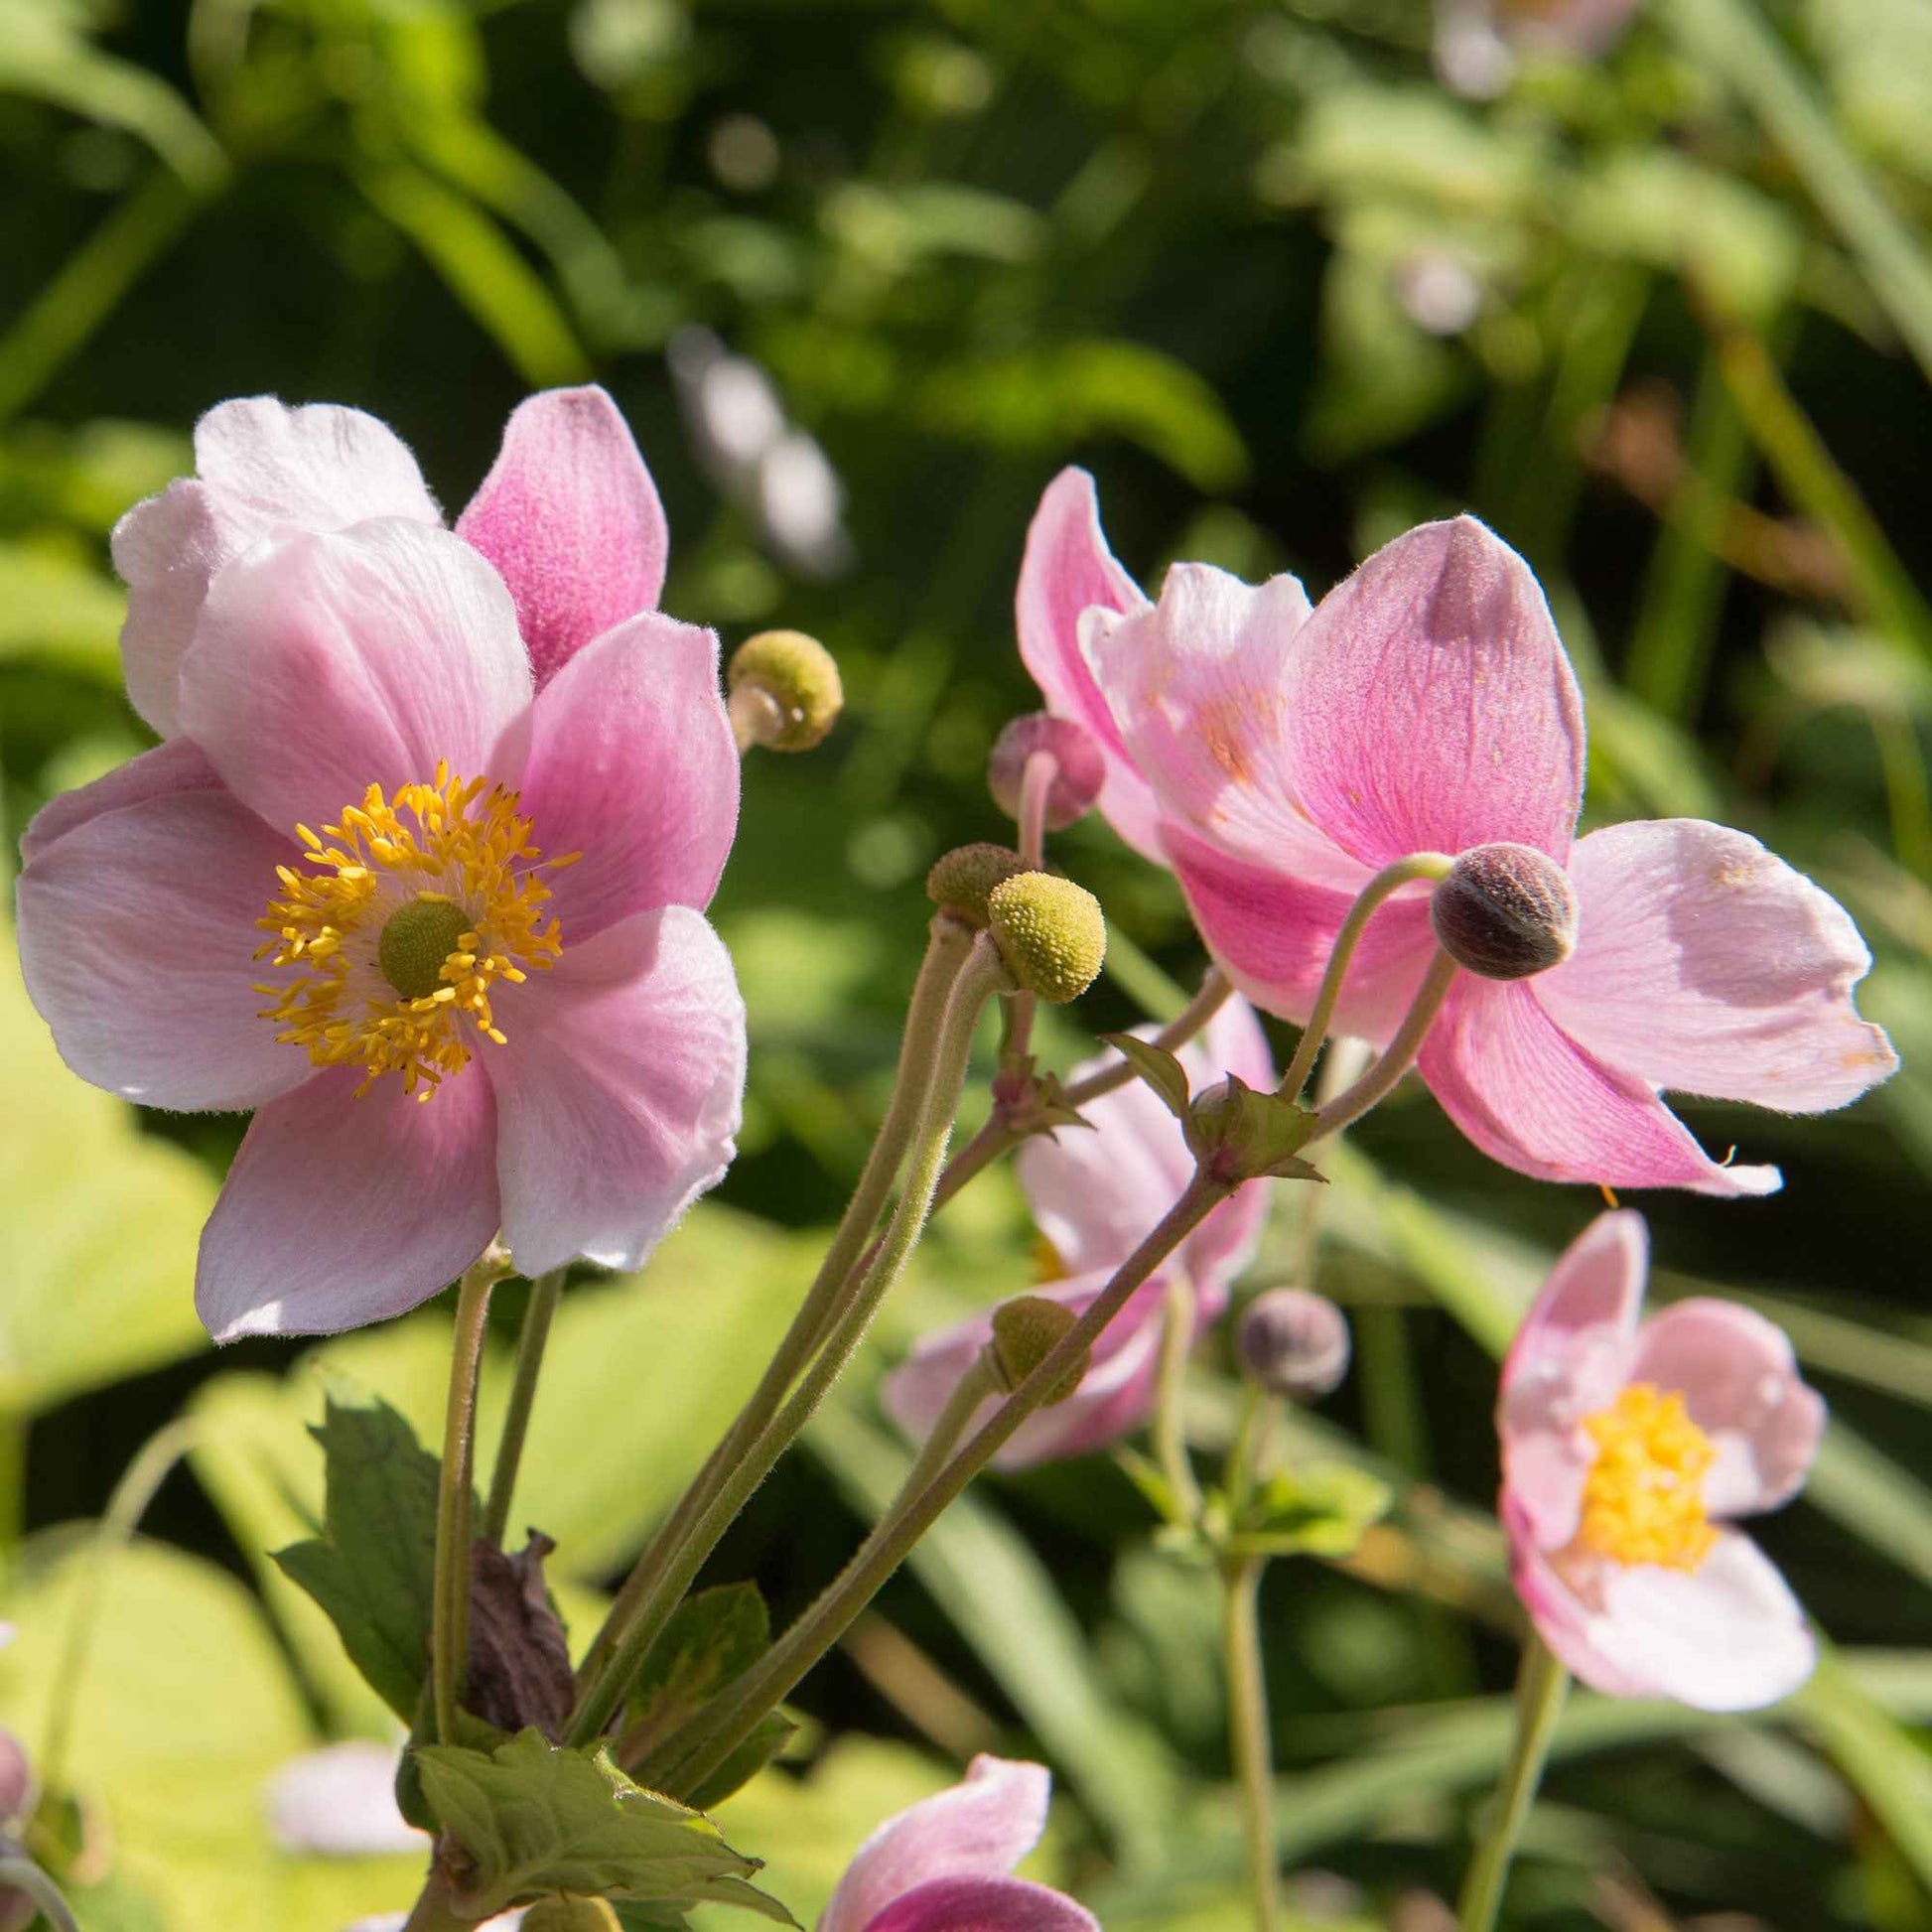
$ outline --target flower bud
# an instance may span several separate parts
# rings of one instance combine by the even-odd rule
[[[1439,944],[1458,965],[1484,978],[1507,981],[1531,977],[1563,962],[1576,947],[1579,904],[1568,873],[1544,853],[1522,844],[1500,842],[1474,848],[1460,855],[1432,895],[1431,919]]]
[[[1337,1388],[1347,1369],[1351,1346],[1348,1325],[1340,1310],[1325,1298],[1299,1288],[1279,1288],[1259,1294],[1244,1311],[1237,1329],[1236,1350],[1242,1369],[1259,1386],[1270,1393],[1301,1401],[1313,1401]]]
[[[992,1356],[1006,1392],[1013,1392],[1077,1322],[1077,1314],[1062,1305],[1042,1296],[1023,1296],[1001,1306],[992,1316],[993,1333]],[[1050,1389],[1041,1407],[1051,1407],[1075,1394],[1090,1365],[1090,1350],[1082,1350],[1064,1377]]]
[[[994,889],[1027,870],[1024,861],[1012,849],[984,841],[954,849],[940,857],[927,875],[926,892],[931,901],[981,930],[989,921],[988,898]]]
[[[819,641],[794,629],[759,632],[741,644],[731,658],[727,674],[732,722],[742,750],[752,744],[784,753],[808,751],[818,745],[836,724],[843,706],[842,680],[835,660]]]
[[[1092,807],[1104,784],[1106,771],[1101,748],[1091,733],[1077,722],[1040,712],[1015,718],[1002,730],[989,757],[988,785],[996,804],[1010,817],[1020,819],[1024,778],[1029,759],[1037,753],[1053,759],[1056,769],[1047,793],[1044,827],[1057,831],[1081,817]]]
[[[1104,961],[1106,934],[1102,910],[1093,896],[1069,881],[1046,873],[1021,873],[994,888],[988,898],[988,922],[1005,962],[1021,987],[1050,1004],[1065,1004],[1086,990],[1097,976]]]
[[[621,1923],[612,1906],[602,1899],[554,1895],[539,1900],[524,1913],[522,1921],[523,1932],[621,1932]]]

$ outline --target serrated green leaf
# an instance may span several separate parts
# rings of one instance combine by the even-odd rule
[[[1134,1067],[1138,1076],[1149,1085],[1176,1119],[1185,1120],[1190,1100],[1190,1084],[1184,1068],[1176,1056],[1152,1042],[1126,1033],[1103,1035],[1104,1041],[1116,1048]]]
[[[464,1891],[464,1912],[482,1918],[534,1895],[556,1891],[685,1904],[711,1901],[741,1905],[780,1924],[795,1923],[782,1905],[747,1882],[759,1863],[734,1852],[704,1816],[631,1782],[602,1748],[590,1753],[552,1744],[532,1727],[488,1754],[453,1746],[427,1746],[416,1753],[426,1794],[439,1820],[474,1861]]]
[[[700,1591],[678,1605],[626,1693],[627,1719],[620,1753],[625,1762],[637,1764],[684,1724],[708,1701],[760,1658],[769,1645],[769,1616],[757,1586],[749,1581]]]
[[[418,1445],[406,1421],[378,1397],[365,1406],[348,1406],[331,1395],[323,1425],[312,1432],[324,1449],[327,1466],[325,1534],[274,1554],[283,1572],[312,1595],[333,1620],[351,1661],[404,1724],[413,1723],[429,1657],[439,1462]]]

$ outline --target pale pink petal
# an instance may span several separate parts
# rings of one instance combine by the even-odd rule
[[[281,1764],[268,1780],[264,1801],[270,1835],[281,1850],[340,1858],[410,1854],[426,1849],[427,1836],[404,1820],[394,1794],[400,1754],[395,1746],[368,1739],[349,1739],[306,1752]]]
[[[1222,971],[1262,1010],[1303,1025],[1310,1016],[1339,930],[1354,901],[1355,891],[1332,891],[1234,857],[1171,824],[1164,829],[1168,850],[1202,938]],[[1436,946],[1428,915],[1428,888],[1403,888],[1374,913],[1357,944],[1335,1016],[1333,1032],[1385,1044],[1409,1008]]]
[[[635,1269],[696,1196],[717,1182],[734,1157],[745,1080],[745,1016],[728,953],[701,913],[676,905],[633,917],[566,950],[558,966],[497,1003],[497,1018],[508,1043],[481,1048],[498,1099],[503,1235],[522,1273],[533,1276],[581,1256],[613,1268]]]
[[[1585,1417],[1611,1404],[1626,1380],[1648,1266],[1647,1232],[1641,1215],[1627,1210],[1599,1214],[1560,1258],[1523,1320],[1503,1365],[1497,1415],[1507,1493],[1526,1515],[1541,1545],[1552,1550],[1568,1543],[1577,1530],[1583,1486],[1596,1450],[1582,1427]]]
[[[509,418],[496,462],[457,524],[458,533],[495,566],[509,588],[539,686],[556,674],[578,650],[613,626],[655,607],[663,584],[669,537],[658,493],[623,417],[605,389],[588,386],[542,392],[521,403]]]
[[[335,1332],[401,1314],[439,1292],[477,1259],[496,1232],[499,1217],[494,1159],[494,1107],[489,1084],[474,1066],[444,1081],[427,1103],[405,1091],[400,1077],[384,1076],[358,1097],[363,1067],[329,1068],[256,1113],[202,1237],[196,1296],[198,1312],[217,1342],[252,1334]]]
[[[878,1827],[859,1849],[819,1922],[818,1932],[863,1932],[894,1900],[934,1879],[959,1876],[1005,1876],[1035,1845],[1045,1824],[1051,1777],[1042,1766],[982,1755],[973,1758],[963,1782],[897,1815]]]
[[[433,780],[441,759],[459,776],[517,778],[491,762],[500,740],[531,701],[531,677],[507,593],[490,567],[458,537],[391,518],[335,534],[294,536],[262,546],[221,572],[182,671],[182,728],[203,746],[228,785],[278,831],[331,822],[373,782],[390,791],[403,783]]]
[[[530,716],[528,753],[519,789],[522,810],[532,819],[534,841],[546,857],[584,856],[549,879],[567,946],[634,913],[674,903],[702,907],[714,891],[735,834],[741,766],[718,684],[716,634],[649,612],[607,632],[575,656],[539,695]]]
[[[298,851],[222,790],[170,793],[88,817],[42,850],[18,881],[20,950],[27,987],[68,1064],[84,1079],[146,1105],[188,1111],[249,1108],[303,1084],[313,1070],[304,1051],[276,1039],[276,1027],[258,1016],[268,1002],[254,988],[264,969],[252,955],[265,936],[254,925],[279,888],[276,867],[295,862]]]
[[[1107,775],[1099,808],[1117,833],[1144,856],[1163,863],[1155,832],[1157,814],[1152,795],[1127,753],[1119,731],[1082,654],[1079,636],[1080,615],[1091,607],[1120,613],[1145,607],[1147,600],[1112,555],[1101,529],[1094,480],[1084,470],[1068,468],[1047,486],[1030,527],[1017,593],[1017,627],[1022,657],[1054,714],[1080,722],[1098,739],[1106,758]]]
[[[1644,1083],[1606,1067],[1570,1038],[1539,1005],[1531,982],[1501,983],[1461,977],[1422,1046],[1420,1070],[1455,1124],[1479,1149],[1519,1172],[1548,1180],[1597,1183],[1614,1187],[1678,1187],[1725,1197],[1773,1192],[1781,1182],[1775,1168],[1720,1166],[1705,1156],[1686,1128]]]
[[[1057,1891],[1029,1881],[1002,1877],[962,1876],[930,1880],[895,1900],[869,1922],[864,1932],[1099,1932],[1099,1923],[1091,1914]]]
[[[63,835],[104,813],[177,793],[220,789],[220,780],[207,758],[191,740],[177,738],[135,757],[95,781],[55,796],[30,822],[19,843],[23,861],[31,863]]]
[[[1540,1637],[1569,1671],[1596,1690],[1612,1697],[1633,1698],[1654,1694],[1649,1678],[1627,1660],[1606,1655],[1596,1644],[1598,1616],[1551,1563],[1522,1503],[1505,1487],[1499,1510],[1507,1541],[1512,1586]]]
[[[1589,835],[1577,844],[1569,866],[1580,899],[1580,945],[1571,959],[1538,979],[1537,996],[1561,1026],[1601,1060],[1665,1089],[1753,1102],[1791,1114],[1842,1107],[1892,1072],[1898,1062],[1882,1030],[1858,1018],[1852,992],[1872,961],[1850,916],[1833,898],[1744,833],[1701,821],[1680,819],[1618,825]]]
[[[1725,1530],[1709,1558],[1692,1574],[1653,1566],[1606,1566],[1602,1584],[1602,1610],[1587,1623],[1587,1635],[1607,1676],[1640,1684],[1639,1695],[1661,1696],[1704,1711],[1728,1712],[1761,1708],[1795,1692],[1809,1677],[1816,1661],[1816,1647],[1802,1609],[1778,1571],[1746,1536]],[[1578,1670],[1585,1681],[1605,1689],[1588,1670]]]
[[[122,644],[130,700],[157,731],[170,736],[178,729],[177,675],[214,573],[275,529],[332,531],[368,518],[398,516],[437,526],[442,518],[407,448],[382,423],[362,412],[334,405],[285,406],[272,397],[225,401],[201,418],[195,438],[199,480],[185,480],[126,513],[112,535],[112,559],[131,592]]]
[[[1711,1438],[1718,1457],[1704,1484],[1704,1501],[1712,1515],[1732,1516],[1774,1508],[1797,1493],[1814,1458],[1826,1418],[1824,1401],[1802,1381],[1789,1339],[1777,1325],[1751,1310],[1716,1299],[1694,1298],[1657,1313],[1639,1332],[1627,1379],[1682,1394],[1691,1419]]]
[[[1324,599],[1300,634],[1285,694],[1285,758],[1308,815],[1351,854],[1374,869],[1415,851],[1459,852],[1494,840],[1529,844],[1562,861],[1569,852],[1582,793],[1585,735],[1581,697],[1540,588],[1523,560],[1478,522],[1467,516],[1415,528],[1380,550]]]

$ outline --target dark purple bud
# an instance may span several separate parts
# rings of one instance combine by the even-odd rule
[[[1059,830],[1086,814],[1098,797],[1107,775],[1100,745],[1081,724],[1044,713],[1034,713],[1014,719],[1003,729],[989,757],[988,786],[998,806],[1016,821],[1020,818],[1023,784],[1028,762],[1035,754],[1050,755],[1057,767],[1047,795],[1044,823],[1048,830]]]
[[[1463,852],[1435,890],[1431,902],[1431,919],[1440,945],[1458,965],[1484,978],[1507,981],[1535,976],[1563,962],[1576,947],[1579,905],[1568,872],[1545,854],[1527,845],[1498,842]]]
[[[1273,1394],[1300,1401],[1313,1401],[1335,1390],[1347,1370],[1351,1349],[1349,1328],[1340,1309],[1324,1298],[1304,1289],[1279,1288],[1259,1294],[1244,1311],[1237,1330],[1236,1349],[1243,1370],[1256,1384]]]

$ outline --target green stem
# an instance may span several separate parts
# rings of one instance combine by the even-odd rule
[[[1001,1380],[989,1350],[983,1349],[959,1380],[886,1512],[890,1516],[907,1500],[916,1496],[952,1453],[975,1414],[988,1397],[1001,1392]]]
[[[51,1877],[34,1862],[22,1856],[0,1857],[0,1894],[13,1890],[26,1893],[55,1932],[79,1932],[77,1921]]]
[[[578,1746],[599,1735],[619,1706],[629,1682],[724,1532],[811,1417],[856,1350],[921,1235],[930,1213],[981,1015],[990,997],[1013,984],[992,938],[981,935],[954,982],[935,1037],[926,1042],[929,1077],[903,1188],[878,1255],[859,1280],[789,1401],[726,1476],[647,1597],[643,1598],[602,1673],[580,1699],[565,1740]]]
[[[1407,1014],[1382,1054],[1357,1081],[1319,1110],[1308,1146],[1347,1127],[1387,1096],[1413,1064],[1459,969],[1455,961],[1438,946]]]
[[[659,1788],[693,1788],[730,1755],[761,1719],[830,1649],[939,1515],[1035,1410],[1043,1405],[1126,1303],[1187,1235],[1233,1190],[1229,1183],[1198,1172],[1164,1217],[1116,1272],[1101,1295],[948,1463],[919,1492],[883,1517],[842,1573],[762,1659],[698,1714],[679,1741],[680,1756]]]
[[[1270,1723],[1260,1644],[1258,1609],[1263,1562],[1253,1557],[1224,1565],[1224,1637],[1231,1752],[1241,1791],[1256,1932],[1274,1932],[1280,1921],[1279,1863],[1273,1831],[1273,1773]]]
[[[1492,1817],[1466,1877],[1458,1911],[1459,1932],[1493,1932],[1515,1848],[1535,1795],[1568,1689],[1570,1675],[1539,1637],[1532,1634],[1524,1651],[1517,1686],[1515,1735]]]
[[[433,1869],[403,1928],[403,1932],[475,1932],[477,1921],[456,1914],[449,1889],[439,1873]]]
[[[1927,774],[1914,722],[1907,713],[1873,706],[1867,715],[1877,748],[1886,796],[1894,857],[1902,867],[1923,879],[1932,879],[1932,797],[1928,797]]]
[[[1158,1376],[1153,1435],[1158,1459],[1182,1521],[1190,1525],[1199,1522],[1202,1497],[1188,1456],[1181,1406],[1184,1371],[1193,1336],[1195,1313],[1193,1288],[1183,1275],[1176,1273],[1168,1284]]]
[[[1454,863],[1447,854],[1420,853],[1407,856],[1376,874],[1362,890],[1340,927],[1311,1014],[1288,1069],[1276,1092],[1292,1101],[1300,1095],[1325,1039],[1356,945],[1372,915],[1400,888],[1420,880],[1441,881]]]
[[[931,1072],[931,1044],[944,1016],[947,999],[976,936],[970,927],[942,911],[932,919],[927,950],[910,997],[893,1094],[860,1178],[803,1302],[758,1384],[726,1434],[638,1559],[591,1646],[578,1675],[580,1687],[589,1685],[602,1671],[646,1602],[653,1600],[686,1539],[727,1478],[762,1435],[798,1375],[820,1344],[863,1257],[920,1117]]]
[[[1176,1017],[1155,1035],[1153,1044],[1173,1052],[1198,1035],[1234,991],[1232,985],[1218,967],[1209,966],[1198,991]],[[1124,1058],[1071,1085],[1064,1091],[1067,1102],[1076,1108],[1130,1084],[1137,1074],[1133,1063]]]
[[[23,1535],[25,1523],[25,1492],[30,1419],[14,1410],[0,1410],[0,1582],[4,1580]]]
[[[501,1254],[494,1245],[464,1275],[459,1292],[439,1487],[432,1603],[432,1678],[436,1736],[444,1744],[457,1742],[457,1722],[467,1668],[472,1564],[476,1410],[490,1292],[505,1270]]]
[[[537,1277],[532,1283],[518,1342],[511,1387],[482,1528],[483,1539],[500,1547],[506,1531],[547,1341],[567,1272],[562,1268]]]

